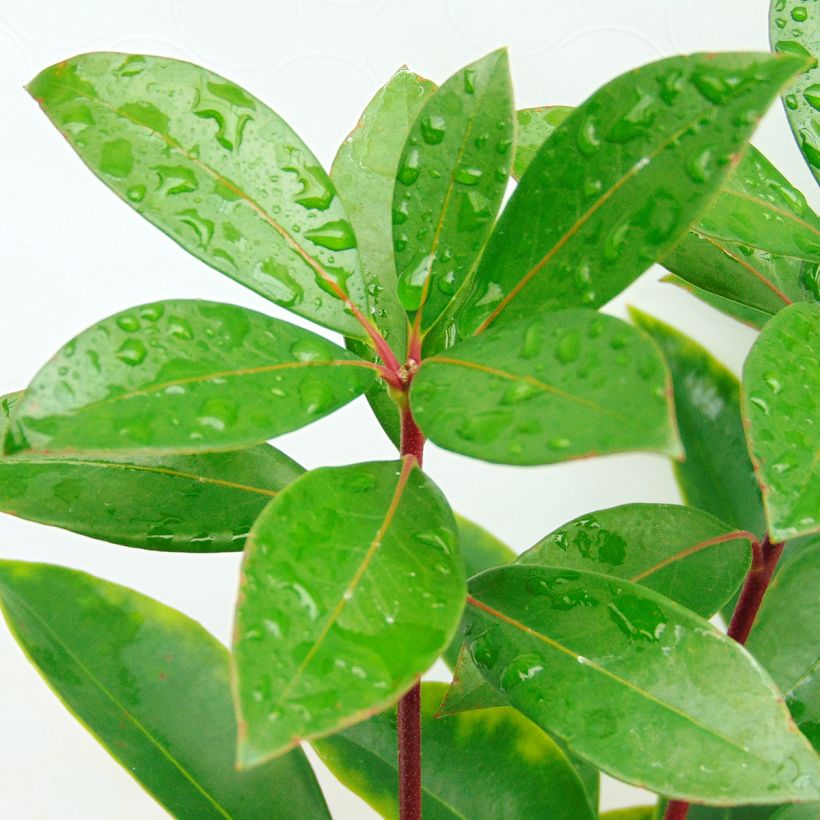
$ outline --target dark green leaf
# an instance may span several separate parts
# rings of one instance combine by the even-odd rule
[[[458,553],[456,523],[441,493],[408,457],[400,462],[372,463],[311,471],[284,490],[261,515],[248,540],[237,620],[235,651],[237,704],[241,717],[239,764],[247,768],[288,750],[302,739],[313,739],[344,728],[391,705],[442,652],[456,632],[464,604],[464,568]]]
[[[778,541],[820,531],[820,431],[818,427],[818,397],[820,393],[820,363],[817,358],[820,347],[820,307],[802,303],[787,307],[767,324],[749,354],[744,365],[742,392],[742,407],[749,448],[763,493],[763,500],[770,536]]]
[[[274,302],[330,328],[360,338],[367,334],[351,313],[351,304],[367,317],[369,310],[354,234],[339,198],[321,165],[290,127],[263,103],[226,79],[189,63],[165,58],[117,53],[90,53],[71,58],[44,70],[27,88],[85,163],[119,197],[195,256]]]
[[[65,706],[84,724],[114,758],[173,816],[183,818],[330,818],[309,763],[300,749],[251,772],[237,772],[233,765],[236,730],[230,695],[228,655],[224,647],[197,623],[178,612],[128,589],[67,568],[2,560],[0,564],[0,601],[9,627],[31,661]]]
[[[416,314],[415,321],[423,331],[433,325],[470,277],[491,231],[510,173],[514,130],[512,89],[506,50],[500,49],[458,71],[429,97],[411,128],[397,170],[393,201],[392,221],[399,299],[408,311]]]
[[[310,331],[237,306],[209,302],[179,300],[143,305],[108,318],[74,338],[37,374],[15,410],[6,452],[25,450],[46,454],[153,453],[236,449],[299,428],[333,411],[367,390],[374,378],[374,366]]]
[[[770,41],[773,49],[779,52],[815,58],[813,65],[801,74],[785,89],[783,97],[786,113],[796,140],[813,174],[820,182],[820,118],[817,113],[820,108],[820,70],[817,66],[817,59],[820,55],[820,12],[815,3],[804,0],[772,0],[770,10]]]
[[[772,815],[772,820],[816,820],[820,811],[820,803],[813,803],[809,804],[794,804],[781,807]]]
[[[476,273],[476,285],[458,322],[462,336],[480,332],[492,323],[530,316],[542,310],[576,306],[597,307],[605,303],[629,284],[654,261],[663,258],[716,191],[731,168],[731,158],[746,141],[754,125],[780,87],[807,63],[804,58],[753,54],[714,54],[669,58],[643,67],[611,81],[571,114],[540,149],[522,177],[493,234]]]
[[[632,450],[649,450],[675,455],[680,451],[672,417],[668,374],[655,345],[620,320],[588,310],[576,309],[550,313],[494,328],[479,338],[468,340],[445,352],[425,359],[413,382],[410,399],[414,415],[424,434],[441,447],[491,462],[526,465],[552,463],[578,457]]]
[[[573,108],[566,106],[546,106],[528,109],[517,110],[517,128],[512,176],[518,181],[537,153],[543,143],[572,112]]]
[[[660,347],[671,369],[677,422],[686,456],[685,460],[673,465],[685,501],[690,505],[708,512],[738,529],[747,530],[761,536],[765,529],[761,497],[748,454],[740,414],[739,386],[737,379],[704,348],[675,329],[640,311],[632,309],[631,315],[636,324],[651,335]]]
[[[470,582],[465,639],[472,658],[486,679],[515,707],[546,730],[563,737],[574,751],[613,776],[674,797],[719,803],[752,802],[765,803],[817,799],[820,794],[820,767],[815,753],[796,729],[775,685],[745,649],[696,615],[654,591],[623,580],[579,570],[513,565],[483,573]]]
[[[751,564],[751,544],[747,534],[739,533],[711,516],[698,510],[676,505],[636,503],[602,510],[581,516],[559,528],[517,558],[517,563],[593,571],[638,583],[665,595],[706,618],[715,614],[740,586]]]
[[[422,687],[423,816],[428,820],[444,820],[448,818],[522,818],[548,817],[552,820],[583,820],[595,817],[579,779],[566,757],[550,738],[523,716],[508,707],[490,711],[463,714],[437,719],[434,712],[446,689],[443,684],[425,683]],[[385,818],[398,818],[396,715],[391,710],[314,744],[322,760],[341,781],[365,800]]]
[[[638,806],[627,808],[618,809],[606,812],[600,815],[601,820],[652,820],[655,816],[655,805]]]
[[[660,281],[674,285],[683,289],[715,309],[757,330],[761,329],[772,315],[746,306],[698,287],[683,279],[673,274],[666,274]]]

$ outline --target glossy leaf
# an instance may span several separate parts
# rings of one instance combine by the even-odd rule
[[[667,371],[654,344],[619,320],[590,311],[577,309],[551,313],[505,325],[424,360],[411,388],[411,404],[417,423],[431,440],[443,448],[492,462],[526,465],[551,463],[579,457],[639,449],[676,455],[678,448],[670,406]]]
[[[475,277],[476,285],[458,322],[461,335],[475,334],[500,321],[511,321],[545,310],[578,306],[597,307],[613,298],[656,260],[663,258],[712,196],[731,169],[731,158],[747,140],[756,122],[780,87],[805,65],[805,60],[794,56],[777,59],[759,54],[715,54],[667,58],[615,78],[575,110],[541,147],[519,182],[492,236]]]
[[[428,99],[411,128],[397,169],[392,216],[399,299],[409,312],[423,312],[415,320],[423,330],[434,324],[472,273],[492,228],[509,177],[512,152],[514,107],[507,55],[503,48],[457,71]]]
[[[677,423],[685,452],[685,460],[673,465],[684,499],[688,505],[705,511],[739,529],[750,531],[761,537],[765,529],[761,496],[747,451],[740,413],[739,385],[737,379],[704,348],[672,327],[638,310],[631,309],[630,314],[636,325],[650,334],[660,347],[669,365],[672,375]]]
[[[407,335],[407,316],[398,299],[392,237],[391,214],[396,172],[407,135],[419,112],[435,89],[435,84],[402,67],[377,93],[368,105],[356,127],[345,140],[333,161],[330,176],[343,203],[357,237],[363,271],[378,325],[399,360],[404,361]]]
[[[666,596],[706,618],[711,617],[727,602],[742,583],[751,564],[751,545],[748,536],[701,511],[677,505],[635,503],[585,514],[555,530],[516,559],[516,563],[593,571],[641,584]]]
[[[486,679],[514,706],[545,729],[563,737],[574,751],[613,776],[674,797],[719,803],[748,802],[768,803],[815,799],[820,795],[820,763],[810,746],[797,731],[775,685],[745,649],[699,617],[658,593],[627,581],[580,570],[514,565],[485,572],[470,582],[465,637],[470,654]]]
[[[185,456],[100,458],[91,460],[63,457],[13,456],[0,458],[0,511],[122,545],[165,551],[198,552],[241,551],[254,520],[275,495],[303,472],[302,468],[283,453],[266,444],[238,451]],[[0,397],[0,442],[6,434],[10,415],[23,393]]]
[[[234,649],[237,702],[240,718],[239,764],[248,768],[284,752],[303,739],[310,740],[344,728],[389,706],[431,665],[449,643],[457,629],[464,602],[464,571],[457,545],[456,524],[442,494],[408,457],[400,462],[385,462],[313,470],[286,488],[261,515],[252,532],[246,551]]]
[[[813,542],[787,563],[775,577],[764,598],[747,643],[748,649],[768,671],[783,693],[797,725],[813,744],[816,749],[820,749],[820,646],[816,629],[820,621],[820,602],[817,592],[820,587],[820,538],[815,538]]]
[[[743,371],[742,406],[750,451],[763,493],[763,500],[770,536],[778,541],[820,531],[820,430],[818,426],[818,397],[820,393],[820,363],[817,358],[820,347],[820,307],[803,303],[791,306],[774,317],[766,326],[747,357]]]
[[[697,298],[719,311],[756,330],[760,330],[772,315],[752,308],[698,287],[683,279],[673,274],[666,274],[660,281],[674,285],[690,293]]]
[[[552,134],[559,125],[563,123],[572,112],[574,108],[566,106],[546,106],[534,108],[518,110],[516,114],[517,124],[513,169],[512,173],[515,179],[519,180],[537,153],[541,146]]]
[[[815,58],[815,62],[786,88],[783,95],[784,107],[797,143],[815,177],[820,181],[820,86],[820,70],[817,66],[817,59],[820,55],[820,12],[815,3],[802,0],[772,0],[770,8],[770,39],[772,48],[779,52]]]
[[[123,767],[173,816],[192,818],[330,818],[322,794],[304,754],[299,750],[250,772],[237,772],[233,765],[236,726],[231,704],[228,655],[223,646],[197,623],[178,612],[128,589],[67,568],[2,560],[0,564],[0,604],[15,638],[56,695]]]
[[[497,817],[502,818],[548,817],[552,820],[583,820],[595,817],[579,780],[566,757],[550,738],[528,720],[509,707],[436,719],[435,710],[446,688],[443,684],[425,683],[422,687],[422,755],[424,766],[422,813],[428,819]],[[391,710],[314,744],[316,751],[338,779],[365,800],[384,818],[399,818],[396,722],[395,712]]]
[[[117,53],[93,53],[75,56],[44,70],[27,88],[85,163],[120,198],[199,259],[278,304],[330,328],[356,337],[367,335],[349,310],[352,303],[366,317],[369,310],[354,234],[342,204],[321,165],[296,134],[276,113],[237,85],[198,66],[168,58]]]
[[[769,820],[779,810],[779,806],[741,806],[721,807],[698,805],[691,805],[686,820]],[[664,814],[668,802],[662,799],[657,804],[654,820],[664,820]]]
[[[304,426],[342,406],[366,390],[374,378],[373,366],[312,332],[241,307],[211,302],[178,300],[139,306],[101,321],[68,343],[35,377],[15,411],[7,452],[26,450],[47,454],[94,454],[114,451],[134,453],[184,452],[237,449]]]

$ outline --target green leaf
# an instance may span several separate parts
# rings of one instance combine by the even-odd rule
[[[34,378],[15,411],[6,452],[25,450],[44,454],[161,453],[237,449],[297,429],[337,409],[365,391],[374,379],[374,366],[312,332],[241,307],[211,302],[179,300],[142,305],[105,319],[70,341]]]
[[[748,454],[740,414],[739,384],[736,378],[704,348],[672,327],[636,309],[630,309],[631,316],[636,325],[651,335],[660,347],[669,365],[672,375],[677,423],[686,456],[684,460],[673,465],[685,501],[689,505],[706,511],[737,528],[762,535],[765,529],[760,492]]]
[[[749,353],[744,366],[742,389],[742,408],[749,448],[762,490],[764,507],[771,537],[778,541],[820,531],[820,432],[817,428],[817,398],[820,393],[820,363],[817,358],[820,347],[820,307],[803,303],[790,306],[772,319],[764,329]]]
[[[354,235],[339,198],[321,165],[292,129],[262,102],[228,80],[190,63],[159,57],[113,53],[91,53],[74,57],[42,71],[27,88],[89,168],[127,204],[204,262],[274,302],[329,328],[357,337],[365,337],[363,326],[350,314],[352,304],[366,317],[370,313]]]
[[[566,757],[551,739],[524,717],[509,707],[436,719],[435,710],[446,688],[444,684],[426,683],[422,685],[422,755],[424,766],[422,813],[428,819],[497,817],[512,818],[548,817],[552,820],[590,820],[595,817],[579,779]],[[341,782],[361,797],[385,818],[399,818],[396,721],[395,711],[383,713],[333,736],[313,744],[319,756]]]
[[[224,647],[197,623],[178,612],[128,589],[67,568],[2,560],[0,564],[0,604],[15,639],[61,701],[125,769],[173,816],[187,818],[331,818],[306,756],[299,749],[252,772],[237,772],[233,765],[236,726],[231,704],[228,655]]]
[[[237,702],[240,718],[239,765],[252,767],[295,746],[302,739],[311,740],[344,728],[390,706],[442,652],[456,632],[464,604],[464,568],[458,553],[456,525],[445,498],[409,457],[400,462],[385,462],[313,470],[283,490],[256,522],[246,550],[234,648]]]
[[[820,118],[817,113],[820,108],[820,70],[817,66],[817,59],[820,54],[820,12],[815,3],[804,0],[772,0],[770,8],[770,41],[773,49],[779,52],[814,58],[814,63],[802,73],[784,90],[783,98],[786,114],[797,142],[814,176],[820,181]]]
[[[525,465],[554,463],[571,458],[640,449],[677,455],[678,447],[671,411],[667,371],[654,344],[620,320],[588,310],[577,309],[550,313],[494,328],[480,338],[468,340],[445,352],[425,359],[413,381],[410,398],[415,419],[427,437],[443,448],[492,462]]]
[[[673,274],[667,274],[659,281],[672,284],[686,291],[715,309],[756,330],[760,330],[772,315],[746,306],[698,287],[683,279]]]
[[[377,93],[368,105],[356,127],[345,140],[333,161],[330,176],[344,205],[357,237],[364,275],[380,329],[400,361],[405,359],[407,332],[407,316],[398,299],[392,236],[391,213],[396,172],[404,145],[411,127],[420,111],[435,89],[435,84],[402,67]]]
[[[600,815],[601,820],[654,820],[656,807],[653,804],[648,806],[638,806],[613,810],[604,813]]]
[[[749,536],[698,510],[676,505],[635,503],[585,514],[558,528],[516,559],[517,563],[593,571],[641,584],[666,596],[706,618],[718,612],[740,586],[751,564],[751,546]]]
[[[411,127],[397,171],[392,216],[399,300],[410,313],[419,312],[414,319],[423,331],[433,325],[472,274],[494,224],[509,177],[514,133],[512,89],[506,50],[500,49],[458,71],[430,96]]]
[[[772,815],[772,820],[816,820],[820,811],[820,803],[814,803],[810,804],[794,804],[781,807]]]
[[[817,799],[820,794],[820,765],[811,747],[798,732],[774,684],[746,650],[698,616],[656,592],[627,581],[580,570],[514,565],[482,573],[470,582],[465,637],[470,654],[486,679],[514,706],[540,726],[564,738],[575,752],[615,777],[678,798],[716,803],[753,802],[765,803]]]
[[[520,179],[526,169],[534,158],[541,146],[560,124],[564,122],[574,109],[568,106],[544,106],[516,111],[517,127],[512,175],[516,180]]]
[[[603,305],[657,260],[664,257],[715,192],[731,169],[731,158],[747,140],[757,120],[782,85],[807,63],[803,58],[783,56],[779,59],[759,54],[714,54],[667,58],[640,68],[611,81],[572,113],[538,151],[513,194],[484,253],[475,278],[476,285],[458,322],[462,336],[478,333],[492,324],[559,308]]]
[[[820,749],[820,648],[816,627],[820,622],[820,601],[816,592],[820,587],[820,538],[816,538],[809,546],[805,547],[778,572],[767,591],[746,646],[767,670],[783,693],[797,725],[813,744],[816,749]]]

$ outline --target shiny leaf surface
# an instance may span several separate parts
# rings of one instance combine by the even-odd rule
[[[160,57],[115,53],[91,53],[74,57],[42,71],[27,88],[88,167],[125,202],[199,259],[278,304],[330,328],[355,336],[367,335],[350,312],[351,303],[367,317],[369,310],[354,234],[342,204],[321,165],[292,129],[265,104],[224,78],[190,63]]]
[[[411,403],[416,421],[427,436],[440,447],[492,462],[524,465],[553,463],[573,458],[631,450],[651,450],[676,455],[678,446],[671,414],[667,371],[654,344],[619,320],[587,310],[575,309],[546,314],[495,328],[478,338],[462,342],[452,349],[425,359],[412,384]]]
[[[675,329],[640,311],[631,309],[631,316],[637,326],[648,332],[659,345],[669,365],[672,375],[677,423],[685,452],[685,460],[672,464],[686,504],[709,513],[735,527],[761,536],[765,529],[761,496],[747,451],[740,411],[739,385],[737,379],[704,348]]]
[[[513,150],[514,107],[507,55],[503,48],[463,68],[446,81],[426,102],[410,130],[397,171],[392,216],[399,299],[409,312],[423,312],[415,320],[423,330],[435,323],[470,276],[490,234],[509,176]]]
[[[592,571],[638,583],[666,596],[706,618],[712,617],[740,586],[751,564],[751,545],[748,537],[702,511],[677,505],[636,503],[602,510],[581,516],[554,531],[517,558],[517,563]]]
[[[239,765],[252,766],[288,750],[302,739],[313,739],[344,728],[389,706],[432,664],[450,642],[458,626],[464,603],[464,569],[458,550],[456,523],[442,494],[408,457],[400,462],[384,462],[313,470],[286,488],[261,515],[252,532],[246,550],[234,648],[237,702],[240,718]]]
[[[820,793],[820,765],[811,747],[797,731],[775,685],[745,649],[699,617],[658,593],[630,582],[580,570],[514,565],[485,572],[470,582],[465,637],[470,654],[486,679],[515,707],[544,728],[564,738],[575,752],[614,776],[670,796],[719,803],[746,802],[768,803],[816,799]]]
[[[774,540],[780,541],[820,530],[820,430],[818,426],[818,397],[820,393],[820,363],[817,358],[820,347],[820,307],[804,303],[792,305],[778,314],[766,326],[747,357],[744,367],[742,389],[742,407],[750,451],[763,493],[763,501],[770,534]]]
[[[698,287],[683,279],[673,274],[666,274],[660,281],[674,285],[687,291],[697,298],[719,311],[756,330],[760,330],[770,318],[771,314],[751,308]]]
[[[508,707],[436,719],[435,712],[446,688],[443,684],[425,683],[422,687],[422,754],[424,769],[422,813],[429,820],[452,818],[523,818],[548,816],[552,820],[590,820],[595,817],[579,779],[566,757],[551,739],[522,715]],[[389,711],[314,744],[321,758],[341,782],[365,800],[385,818],[399,818],[396,721],[395,711]]]
[[[572,112],[574,108],[566,106],[546,106],[520,110],[516,111],[517,127],[513,168],[512,174],[516,180],[520,179],[526,169],[532,161],[543,143]]]
[[[51,454],[91,454],[119,451],[138,453],[237,449],[304,426],[342,406],[366,390],[375,376],[371,365],[312,332],[241,307],[211,302],[179,300],[143,305],[105,319],[69,342],[34,378],[15,411],[6,452],[22,450]]]
[[[330,818],[309,763],[300,749],[251,772],[237,772],[233,765],[236,730],[230,695],[228,654],[222,645],[197,623],[178,612],[128,589],[67,568],[2,560],[0,564],[0,604],[15,638],[56,695],[125,769],[174,817],[199,818]]]
[[[805,59],[754,54],[712,54],[664,59],[618,77],[577,108],[541,147],[523,175],[490,240],[475,277],[476,285],[458,322],[462,336],[480,332],[494,323],[511,321],[547,309],[603,305],[667,252],[707,203],[731,169],[731,158],[749,137],[755,122],[781,86],[806,64]]]

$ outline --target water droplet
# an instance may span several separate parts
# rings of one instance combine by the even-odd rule
[[[473,641],[469,646],[469,652],[475,664],[482,668],[487,670],[492,668],[498,659],[499,649],[497,640],[495,639],[494,630],[489,630]]]
[[[769,372],[764,374],[763,377],[764,382],[769,388],[776,396],[782,389],[782,382],[777,374]]]
[[[475,82],[477,75],[477,70],[468,68],[464,72],[464,89],[466,94],[474,94],[475,90]]]
[[[418,265],[403,272],[399,277],[397,283],[397,293],[400,301],[405,310],[412,311],[418,310],[424,299],[425,287],[430,275],[436,255],[432,254],[422,258]]]
[[[508,412],[492,410],[477,414],[466,418],[458,428],[458,433],[465,441],[481,444],[489,444],[495,441],[508,426],[510,421],[510,416]]]
[[[135,332],[139,330],[141,326],[139,319],[135,316],[131,314],[124,314],[116,317],[116,323],[120,329],[126,332]]]
[[[291,277],[289,268],[272,257],[268,257],[258,264],[253,274],[253,278],[257,282],[264,293],[277,303],[287,307],[293,307],[301,303],[304,297],[303,288]]]
[[[531,359],[536,357],[543,351],[544,331],[543,323],[536,321],[529,325],[524,335],[524,340],[519,355],[522,359]]]
[[[754,396],[750,396],[749,400],[751,404],[752,404],[761,410],[765,415],[769,415],[769,406],[766,400],[759,397]]]
[[[610,142],[621,143],[627,142],[646,133],[652,124],[656,115],[654,98],[650,95],[643,95],[636,91],[638,97],[628,111],[610,127],[606,133],[606,137]]]
[[[160,165],[151,167],[158,177],[157,191],[165,196],[170,196],[197,191],[199,187],[199,182],[193,170],[184,166],[176,166]]]
[[[147,192],[147,186],[140,184],[129,187],[126,191],[126,196],[129,201],[135,203],[139,203],[143,201]]]
[[[479,190],[471,190],[462,193],[457,218],[457,226],[459,230],[467,232],[475,230],[487,224],[492,219],[491,203]]]
[[[119,348],[116,355],[119,360],[130,366],[136,366],[142,363],[145,359],[147,355],[147,350],[143,342],[137,339],[126,339]]]
[[[483,173],[480,168],[470,167],[461,167],[456,170],[454,177],[455,181],[468,186],[474,186],[478,185]]]
[[[392,213],[393,225],[400,225],[405,223],[409,217],[409,204],[406,200],[401,202],[398,206],[393,209]]]
[[[206,249],[210,243],[214,232],[214,222],[203,217],[194,209],[187,209],[176,213],[182,223],[192,229],[199,245],[202,249]]]
[[[327,358],[327,350],[325,344],[319,340],[307,339],[303,339],[294,343],[290,348],[291,354],[295,360],[306,362],[322,360]]]
[[[626,594],[618,597],[617,601],[611,602],[606,606],[611,619],[622,633],[631,641],[656,642],[666,625],[667,615],[654,601],[633,595]]]
[[[796,22],[805,22],[808,17],[808,12],[805,6],[795,6],[791,11],[791,15],[792,19]]]
[[[820,84],[813,84],[805,89],[803,92],[804,97],[809,104],[816,110],[820,110]]]
[[[519,656],[506,666],[501,674],[500,687],[504,692],[509,692],[521,684],[531,680],[544,671],[544,659],[536,653],[528,653]]]
[[[504,393],[501,400],[502,404],[516,404],[541,394],[542,392],[536,385],[528,381],[523,380],[512,383]]]
[[[431,115],[422,119],[420,126],[423,139],[427,143],[433,145],[440,144],[443,140],[445,136],[445,121],[443,117],[439,115]]]
[[[420,173],[420,157],[418,149],[412,149],[406,154],[397,174],[397,181],[406,186],[410,186],[416,182]]]
[[[691,180],[697,183],[706,183],[710,177],[712,172],[709,166],[712,158],[712,152],[709,148],[700,150],[696,153],[688,158],[685,163],[685,169],[687,174]]]
[[[601,141],[597,133],[597,125],[592,117],[587,117],[580,126],[577,133],[577,142],[579,150],[583,155],[588,156],[592,155],[600,145]]]
[[[612,263],[616,261],[620,255],[624,247],[628,231],[631,223],[627,220],[611,229],[604,240],[602,250],[602,257],[605,262]]]
[[[170,316],[168,320],[168,334],[177,338],[187,340],[193,339],[194,335],[193,329],[189,321],[179,316]]]
[[[577,360],[580,353],[580,333],[576,328],[565,333],[561,338],[556,346],[555,353],[559,361],[564,364],[568,364]]]
[[[307,414],[313,416],[321,414],[330,409],[335,403],[335,396],[333,391],[327,383],[319,380],[304,380],[299,387],[299,396],[304,409]]]
[[[455,270],[450,270],[445,273],[437,277],[437,285],[440,291],[446,295],[451,295],[455,293],[456,289],[456,274]]]
[[[316,228],[309,229],[304,232],[304,236],[316,245],[335,251],[339,251],[357,247],[356,238],[350,223],[345,220],[334,220]]]

